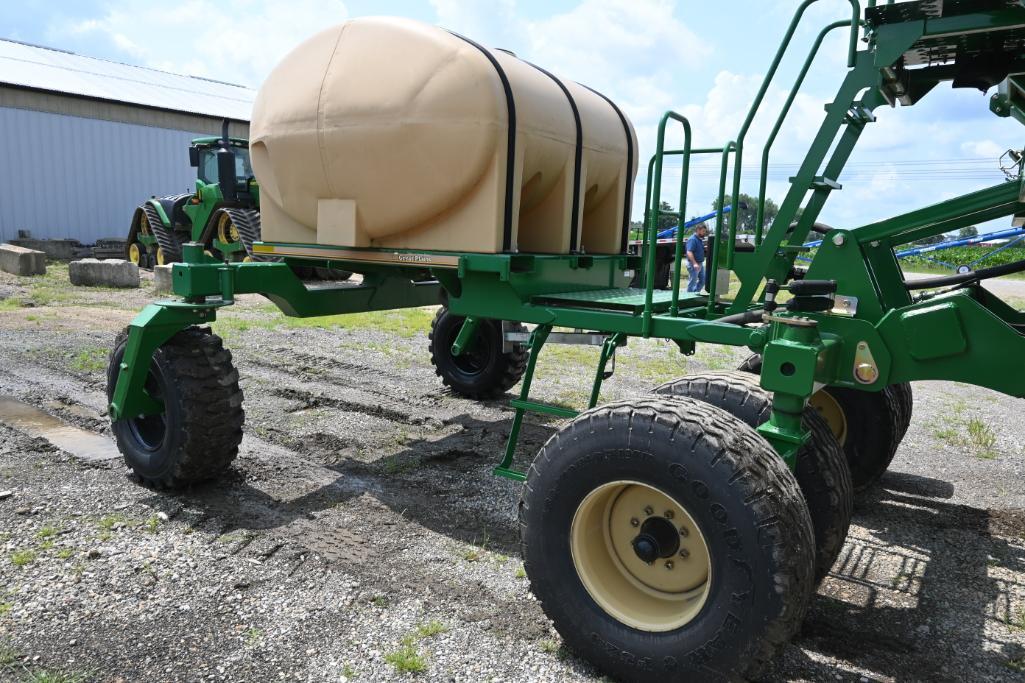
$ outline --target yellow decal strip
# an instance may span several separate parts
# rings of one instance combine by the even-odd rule
[[[299,247],[273,245],[267,244],[258,244],[253,247],[254,252],[261,254],[313,258],[384,263],[391,263],[429,267],[457,268],[459,264],[459,256],[432,254],[428,253],[372,252],[340,248],[321,248],[311,249]]]

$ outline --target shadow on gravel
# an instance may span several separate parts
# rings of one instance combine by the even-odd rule
[[[367,462],[343,455],[336,463],[318,463],[319,469],[337,472],[338,478],[291,499],[281,499],[246,482],[237,470],[215,483],[196,487],[175,497],[186,506],[200,509],[206,518],[217,518],[222,524],[221,534],[238,531],[266,532],[314,519],[317,514],[345,504],[367,494],[390,511],[428,529],[458,541],[483,546],[506,555],[519,555],[519,540],[514,505],[505,505],[506,497],[496,500],[496,489],[513,485],[493,475],[492,468],[499,463],[512,418],[486,422],[465,414],[446,420],[447,426],[458,426],[458,432],[436,439],[426,438],[407,441],[401,451]],[[525,421],[521,431],[517,467],[526,468],[533,455],[557,429],[553,426]]]
[[[914,670],[916,680],[966,681],[963,663],[971,663],[973,679],[1013,679],[1016,674],[1007,667],[1008,660],[1021,656],[1014,644],[999,641],[986,633],[987,620],[1007,620],[1012,595],[1025,592],[1025,586],[989,576],[989,567],[998,565],[1016,572],[1025,571],[1025,553],[993,532],[1006,533],[1008,511],[990,511],[942,501],[953,496],[952,484],[911,474],[887,473],[880,486],[857,501],[854,523],[872,532],[873,540],[851,539],[814,600],[797,642],[798,646],[855,663],[882,676],[899,680]],[[831,667],[813,661],[802,652],[800,667],[832,677]]]

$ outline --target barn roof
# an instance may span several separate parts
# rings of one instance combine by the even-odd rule
[[[256,91],[247,87],[194,76],[181,75],[150,68],[130,65],[8,39],[0,39],[0,84],[93,99],[241,121],[249,121]]]

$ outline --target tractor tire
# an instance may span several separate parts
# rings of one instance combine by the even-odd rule
[[[432,323],[429,338],[429,351],[436,373],[453,392],[466,398],[479,399],[493,399],[503,394],[519,382],[525,370],[528,354],[523,347],[517,346],[510,352],[503,352],[503,330],[501,321],[488,319],[481,321],[474,345],[458,357],[452,356],[451,347],[464,322],[465,317],[452,315],[446,307],[440,307]],[[526,328],[518,324],[514,330],[525,332]]]
[[[742,680],[758,677],[799,629],[813,590],[813,533],[807,508],[794,476],[770,446],[742,421],[713,406],[696,400],[654,396],[607,404],[584,412],[549,439],[530,466],[519,506],[522,558],[534,594],[568,647],[614,679],[628,681]]]
[[[913,413],[913,393],[911,385],[908,381],[887,386],[886,391],[891,392],[899,411],[897,423],[898,429],[898,441],[902,441],[910,425]]]
[[[912,398],[910,384],[889,385],[879,392],[869,392],[839,387],[828,387],[820,390],[809,402],[822,414],[845,452],[855,493],[865,492],[877,482],[890,465],[910,422],[912,407]],[[740,368],[743,372],[761,373],[761,355],[755,354],[744,361]]]
[[[853,512],[853,491],[851,476],[844,452],[825,421],[814,409],[809,407],[805,410],[804,423],[811,433],[811,440],[798,452],[795,475],[809,509],[815,537],[815,580],[817,584],[826,576],[840,555],[848,533]],[[759,386],[757,377],[749,373],[735,371],[698,373],[666,383],[655,389],[655,393],[695,399],[721,408],[753,428],[767,421],[771,412],[772,395]]]
[[[205,328],[191,327],[176,334],[155,351],[145,386],[148,394],[163,401],[166,412],[155,416],[125,418],[112,422],[112,432],[128,466],[142,483],[159,488],[177,488],[216,477],[226,470],[237,456],[244,421],[243,396],[230,352],[223,347],[221,339]],[[117,336],[109,361],[107,373],[108,401],[112,398],[128,336],[127,328]]]

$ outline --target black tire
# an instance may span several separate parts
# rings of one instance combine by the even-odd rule
[[[347,280],[351,277],[352,273],[348,271],[336,270],[331,268],[321,267],[316,267],[312,269],[314,278],[325,281],[343,281]]]
[[[440,307],[432,323],[429,338],[429,349],[432,363],[445,386],[461,396],[476,399],[489,399],[498,397],[513,387],[521,378],[525,370],[528,355],[524,347],[517,345],[509,352],[503,353],[503,333],[501,321],[489,319],[481,321],[473,347],[457,357],[452,356],[451,347],[464,322],[465,317],[452,315],[446,307]],[[526,328],[518,324],[511,329],[526,333]]]
[[[711,405],[688,399],[652,397],[612,403],[586,411],[549,439],[530,467],[519,507],[522,557],[532,590],[568,646],[609,675],[624,681],[667,681],[734,680],[757,677],[799,629],[812,592],[813,556],[812,530],[807,508],[793,475],[766,442],[740,420]],[[605,610],[584,583],[571,550],[574,541],[573,520],[591,494],[621,483],[656,488],[676,500],[692,519],[707,550],[710,580],[703,584],[704,600],[686,622],[677,628],[640,630]]]
[[[810,406],[804,413],[804,423],[811,433],[811,440],[798,452],[795,475],[808,506],[815,535],[816,555],[815,582],[820,582],[828,573],[841,553],[848,533],[853,512],[853,490],[851,476],[844,452],[825,420]],[[698,373],[666,383],[655,389],[655,393],[693,398],[723,409],[753,428],[767,421],[771,412],[772,395],[759,386],[757,376],[743,371]]]
[[[667,290],[670,288],[671,276],[671,262],[667,261],[658,264],[655,273],[655,279],[654,288],[660,290]]]
[[[143,418],[125,418],[112,423],[112,430],[127,465],[143,483],[157,487],[176,488],[216,477],[228,468],[237,455],[244,421],[243,396],[230,352],[223,347],[222,341],[207,328],[192,327],[178,333],[155,351],[146,385],[147,392],[163,400],[166,410],[162,415]],[[119,334],[110,355],[107,376],[108,401],[112,397],[128,336],[127,328]]]
[[[913,391],[910,382],[904,382],[887,386],[885,390],[891,392],[899,411],[899,417],[897,422],[898,432],[898,441],[902,441],[910,425],[913,413]]]
[[[911,389],[908,383],[901,385],[891,385],[878,392],[868,392],[840,387],[826,387],[819,390],[833,399],[842,414],[846,427],[838,437],[847,459],[855,493],[864,492],[877,482],[890,465],[910,422],[911,414]],[[761,355],[755,354],[744,361],[740,367],[743,372],[761,373]]]

